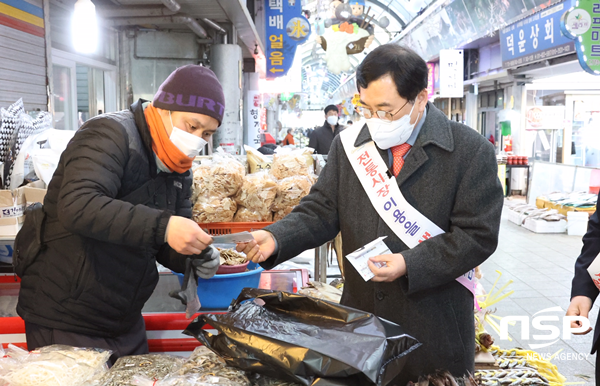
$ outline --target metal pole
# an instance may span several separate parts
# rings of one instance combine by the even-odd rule
[[[54,90],[53,81],[53,76],[52,53],[50,27],[51,29],[50,18],[50,0],[43,0],[43,6],[45,38],[46,64],[47,92],[47,105],[48,111],[54,118],[54,103],[53,94]]]
[[[327,279],[327,244],[325,244],[315,249],[314,275],[314,281],[326,283]]]
[[[242,154],[243,127],[240,118],[240,107],[242,98],[240,65],[243,59],[241,47],[236,44],[216,44],[211,47],[211,69],[215,74],[222,85],[225,96],[225,107],[223,121],[213,140],[215,148],[221,146],[227,152],[233,154]]]

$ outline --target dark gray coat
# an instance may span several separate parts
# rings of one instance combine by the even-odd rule
[[[467,370],[472,372],[474,363],[474,330],[473,295],[454,279],[485,261],[496,249],[504,195],[497,174],[497,165],[493,146],[482,136],[470,128],[448,120],[440,110],[428,103],[428,114],[415,144],[406,159],[397,181],[407,201],[446,232],[425,242],[410,250],[389,228],[373,208],[346,156],[340,138],[336,137],[329,154],[327,164],[311,192],[291,214],[266,229],[274,234],[280,248],[277,255],[263,263],[263,267],[270,268],[297,255],[301,252],[328,242],[341,230],[344,256],[381,236],[388,236],[385,241],[393,253],[402,253],[407,263],[407,275],[390,283],[365,282],[351,264],[345,263],[346,280],[341,304],[370,312],[401,325],[424,345],[412,353],[398,383],[404,385],[409,380],[416,381],[419,375],[430,373],[437,369],[447,369],[456,375],[463,375]],[[356,147],[372,140],[366,125],[357,138]],[[379,150],[382,158],[388,162],[388,152]]]

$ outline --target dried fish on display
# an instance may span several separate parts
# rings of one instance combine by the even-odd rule
[[[148,354],[144,355],[139,355],[122,357],[117,360],[115,364],[97,383],[98,386],[131,386],[134,376],[142,376],[151,379],[157,380],[162,379],[168,375],[177,371],[184,365],[185,359],[177,356],[162,354]]]
[[[11,358],[12,366],[0,366],[0,385],[5,381],[7,385],[14,386],[88,386],[94,378],[106,371],[106,363],[112,352],[100,350],[81,348],[59,345],[53,345],[29,353],[24,350],[9,349],[9,355],[16,354]]]
[[[253,374],[249,376],[252,386],[302,386],[302,384],[291,382],[281,380],[269,377],[265,375],[259,374]]]
[[[218,378],[244,386],[249,386],[250,383],[244,371],[239,370],[226,364],[224,360],[204,346],[201,346],[196,348],[192,354],[179,371],[179,375],[200,374],[206,376],[218,377]]]
[[[246,257],[232,249],[225,249],[217,248],[220,253],[220,265],[240,265],[246,263]]]

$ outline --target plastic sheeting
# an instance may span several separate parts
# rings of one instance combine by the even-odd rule
[[[309,385],[364,385],[368,384],[387,385],[400,373],[406,361],[406,356],[421,345],[417,340],[406,334],[400,326],[365,312],[326,301],[291,293],[246,288],[232,304],[231,311],[225,314],[203,314],[191,323],[184,333],[194,336],[202,343],[222,357],[231,365],[241,369]],[[219,331],[218,336],[201,329],[207,323]]]

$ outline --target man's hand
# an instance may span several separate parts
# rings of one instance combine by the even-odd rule
[[[566,316],[581,316],[587,318],[590,311],[592,307],[592,300],[586,296],[577,296],[573,297],[569,306],[566,313]],[[577,321],[571,321],[571,328],[573,329],[582,327],[581,322]],[[584,335],[589,333],[593,329],[590,327],[587,331],[578,333],[574,333],[574,335]]]
[[[251,232],[255,240],[248,243],[243,243],[237,244],[236,248],[238,252],[242,252],[246,254],[247,260],[257,263],[261,263],[268,259],[275,251],[275,241],[271,233],[266,231]]]
[[[178,216],[172,216],[169,221],[167,229],[167,243],[177,252],[184,255],[198,255],[212,243],[212,237],[207,234],[200,228],[196,222],[186,218]]]
[[[371,280],[375,282],[391,282],[406,274],[406,265],[404,257],[400,254],[391,254],[387,255],[382,255],[373,257],[369,259],[368,265],[370,269],[375,275]],[[385,266],[379,268],[374,264],[375,262],[380,263],[385,263]]]

